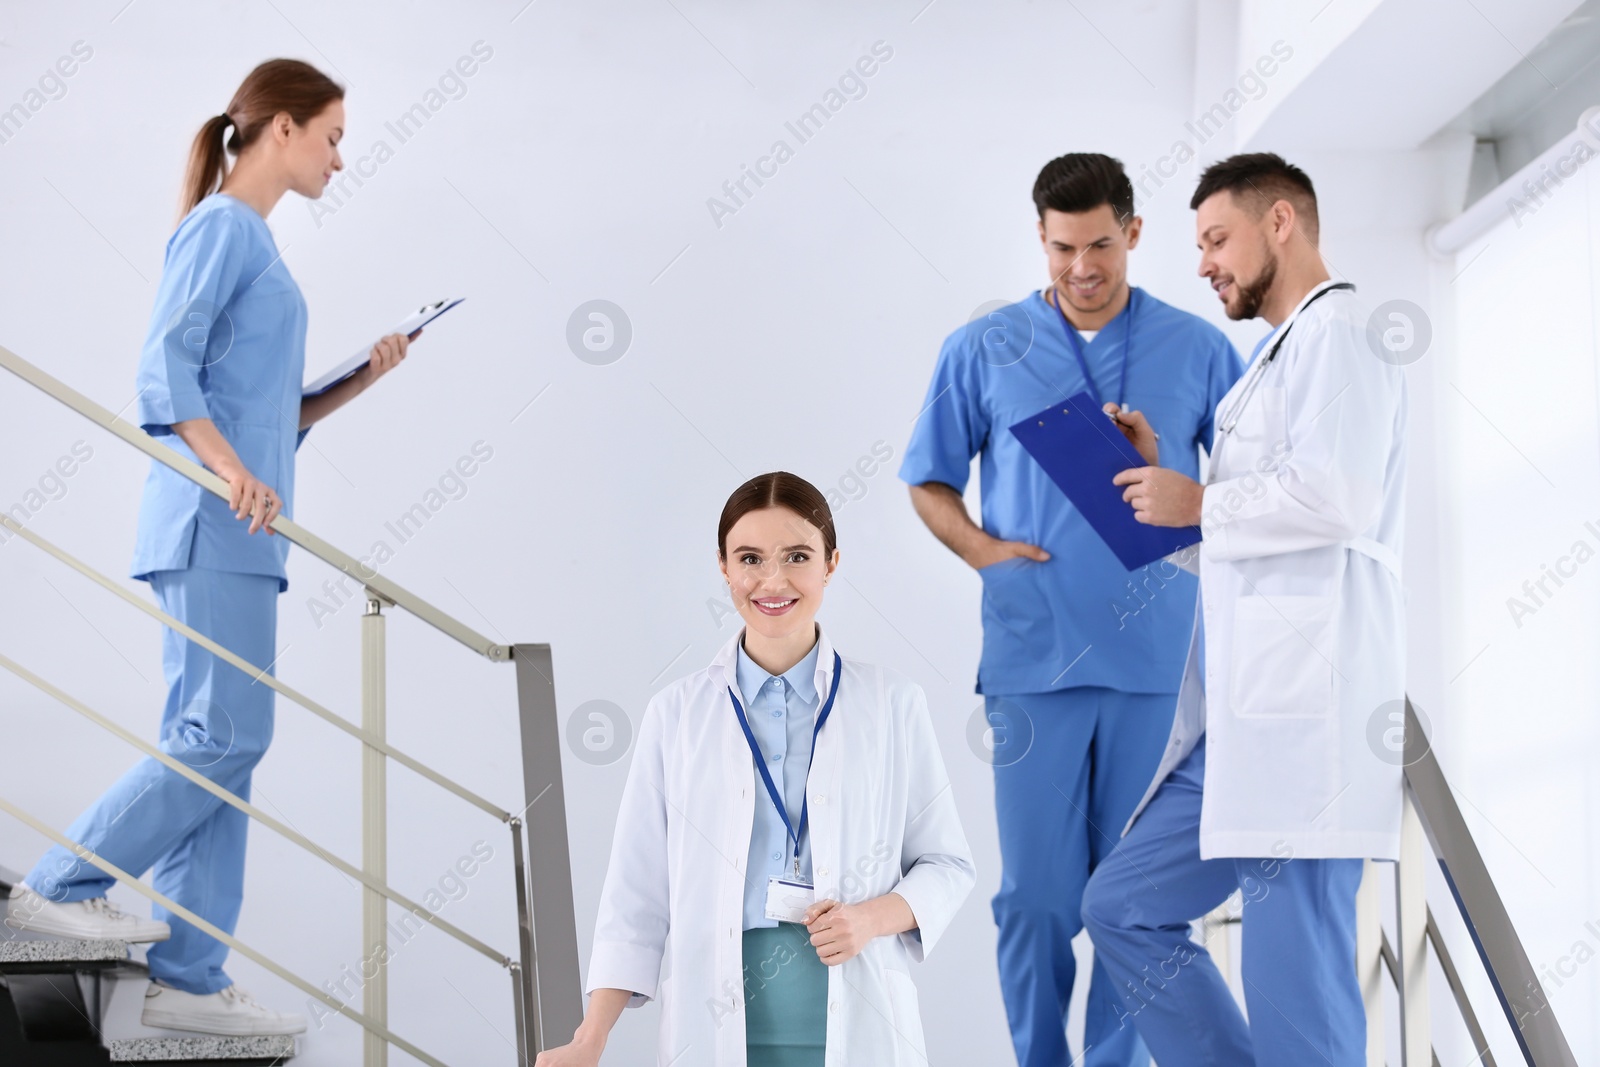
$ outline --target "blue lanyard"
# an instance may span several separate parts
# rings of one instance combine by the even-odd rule
[[[1103,407],[1104,401],[1090,373],[1081,337],[1065,316],[1060,306],[1060,295],[1058,290],[1053,305],[1062,324],[1068,345],[1075,356],[1082,372],[1087,388],[1095,398],[1097,404]],[[1124,310],[1125,322],[1124,345],[1118,383],[1118,406],[1121,407],[1125,400],[1126,373],[1131,349],[1131,330],[1140,290],[1130,287],[1128,304]]]
[[[808,797],[804,800],[797,830],[791,821],[780,793],[767,767],[765,759],[749,725],[745,712],[732,686],[728,686],[728,691],[738,720],[753,755],[754,761],[774,805],[794,846],[794,857],[797,879],[799,875],[799,857],[802,842],[808,827]],[[839,654],[835,652],[832,684],[827,698],[817,715],[813,733],[812,750],[814,757],[816,738],[831,713],[840,682],[842,662]]]

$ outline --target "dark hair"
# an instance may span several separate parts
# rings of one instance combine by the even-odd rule
[[[1319,225],[1316,197],[1311,179],[1302,169],[1287,162],[1275,153],[1262,152],[1235,155],[1213,164],[1204,171],[1189,205],[1192,211],[1216,193],[1226,191],[1234,195],[1243,209],[1257,219],[1278,200],[1288,200],[1302,220],[1300,229],[1314,245],[1317,240]]]
[[[726,560],[728,534],[737,521],[749,512],[775,506],[786,508],[808,521],[822,532],[825,555],[830,559],[837,546],[836,532],[830,507],[822,493],[806,480],[788,472],[779,471],[759,475],[745,482],[731,494],[724,506],[719,523],[717,537],[719,558]]]
[[[1051,160],[1039,173],[1033,191],[1033,198],[1042,220],[1047,208],[1072,214],[1090,211],[1103,204],[1110,205],[1119,225],[1125,226],[1134,213],[1133,188],[1119,160],[1099,153],[1070,153]]]
[[[333,102],[344,98],[344,89],[314,67],[299,60],[274,59],[259,64],[240,84],[224,113],[207,120],[192,143],[184,181],[179,218],[186,216],[200,201],[219,189],[227,173],[226,154],[236,155],[253,143],[277,114],[287,112],[296,124],[303,126]],[[234,134],[224,141],[224,133],[231,124]]]

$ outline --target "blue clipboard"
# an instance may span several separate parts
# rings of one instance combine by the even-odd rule
[[[1159,527],[1137,522],[1132,507],[1121,498],[1125,488],[1112,483],[1120,471],[1148,465],[1086,390],[1011,426],[1009,430],[1056,484],[1128,570],[1133,571],[1202,540],[1200,527]]]

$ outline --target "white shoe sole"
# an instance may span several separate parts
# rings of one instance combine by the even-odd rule
[[[146,1009],[141,1016],[142,1025],[150,1027],[174,1029],[217,1036],[240,1037],[267,1036],[291,1036],[304,1033],[307,1028],[304,1022],[291,1027],[273,1028],[251,1023],[247,1020],[225,1020],[201,1019],[180,1013]]]
[[[158,927],[153,925],[131,930],[108,930],[96,932],[86,932],[82,928],[55,922],[42,915],[25,915],[12,911],[4,920],[7,927],[76,940],[118,940],[131,943],[151,943],[169,940],[171,933],[170,928],[163,924]]]

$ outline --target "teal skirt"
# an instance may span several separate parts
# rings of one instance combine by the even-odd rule
[[[810,943],[805,927],[783,922],[778,927],[744,930],[742,943],[745,999],[748,1067],[821,1067],[824,1063],[828,985],[827,969]]]

